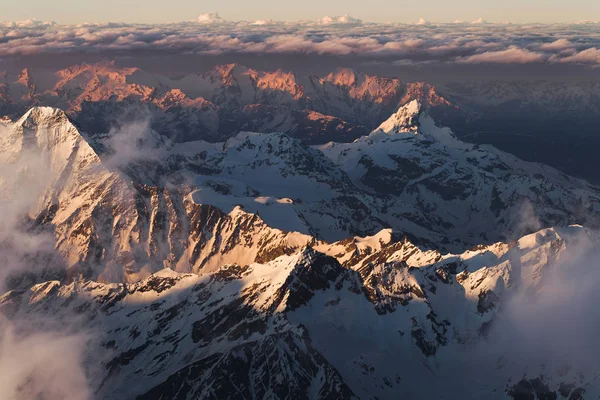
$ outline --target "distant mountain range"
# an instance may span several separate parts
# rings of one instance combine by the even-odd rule
[[[420,83],[405,83],[395,79],[372,77],[347,69],[340,68],[323,78],[314,76],[300,77],[280,70],[273,72],[260,72],[237,64],[219,65],[204,73],[174,79],[133,68],[119,68],[113,63],[77,65],[40,78],[44,83],[42,88],[27,69],[18,76],[5,75],[0,91],[0,99],[4,100],[5,113],[22,112],[33,105],[55,106],[64,109],[86,132],[104,132],[128,119],[146,117],[151,119],[154,129],[180,142],[200,139],[213,141],[226,139],[244,130],[263,132],[283,132],[310,142],[322,143],[335,139],[350,141],[366,133],[403,104],[415,99],[428,104],[449,105],[431,86]]]
[[[325,77],[301,76],[279,70],[272,72],[259,71],[236,64],[219,65],[204,73],[173,78],[151,73],[135,68],[121,68],[110,62],[76,65],[60,71],[44,71],[24,70],[17,74],[4,73],[0,78],[0,113],[16,119],[34,105],[60,107],[85,131],[90,133],[105,132],[133,119],[147,119],[155,130],[177,142],[200,140],[222,141],[242,131],[265,132],[282,132],[310,144],[321,144],[330,141],[349,142],[368,133],[400,107],[413,100],[418,100],[438,124],[451,127],[458,137],[476,143],[489,143],[527,160],[547,163],[574,175],[597,181],[594,147],[600,143],[594,128],[600,118],[600,86],[592,83],[515,82],[477,82],[448,84],[437,87],[424,83],[404,82],[398,79],[370,76],[345,68],[339,68]]]

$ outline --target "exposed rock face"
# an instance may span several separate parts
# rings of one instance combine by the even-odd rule
[[[16,120],[29,108],[36,105],[60,107],[88,133],[101,133],[122,125],[124,121],[145,120],[158,132],[178,142],[201,140],[223,141],[242,131],[265,132],[282,132],[313,145],[331,142],[351,142],[377,127],[401,106],[417,100],[438,124],[451,127],[458,137],[474,143],[488,143],[526,160],[549,164],[569,174],[598,182],[595,149],[600,145],[595,130],[600,113],[600,99],[597,82],[513,81],[493,81],[450,83],[434,86],[421,82],[405,82],[399,79],[371,76],[346,68],[340,68],[323,77],[298,75],[284,71],[259,71],[236,64],[218,65],[204,73],[188,75],[175,79],[134,68],[121,68],[108,62],[75,65],[60,71],[41,71],[33,69],[0,73],[0,118],[5,114]]]
[[[202,276],[165,270],[135,284],[103,284],[85,280],[66,284],[54,281],[0,295],[0,311],[14,319],[49,312],[58,320],[69,321],[73,312],[78,316],[71,329],[91,332],[84,362],[101,368],[90,368],[90,383],[96,398],[109,399],[118,396],[143,399],[248,398],[395,398],[420,393],[433,398],[449,392],[463,399],[484,396],[521,398],[528,393],[558,393],[565,397],[594,393],[593,374],[582,378],[577,367],[557,371],[541,357],[537,364],[503,348],[506,332],[492,327],[506,319],[505,305],[516,291],[535,293],[557,265],[584,242],[595,247],[597,238],[580,226],[563,229],[547,229],[525,237],[514,243],[499,243],[454,255],[422,250],[405,240],[385,242],[385,233],[373,238],[354,239],[354,245],[346,243],[347,255],[340,251],[343,244],[323,245],[322,251],[336,252],[339,259],[346,260],[344,267],[334,258],[307,247],[264,264],[228,265]],[[418,385],[424,374],[430,374],[433,367],[442,385]],[[483,362],[477,358],[480,343],[491,349]],[[534,378],[522,380],[522,367],[527,367]],[[465,358],[473,364],[471,369],[460,361]]]
[[[298,77],[291,73],[279,70],[271,72],[258,71],[237,64],[219,65],[204,73],[176,79],[151,74],[136,68],[119,68],[113,63],[102,62],[97,64],[80,64],[58,71],[48,84],[36,86],[34,77],[25,69],[18,77],[6,74],[0,78],[0,110],[13,116],[36,104],[62,108],[88,133],[106,132],[126,120],[149,119],[154,129],[178,142],[198,140],[218,141],[226,139],[243,130],[262,132],[283,132],[311,143],[322,143],[332,140],[351,141],[366,133],[401,105],[417,98],[422,104],[446,108],[452,106],[429,85],[422,83],[406,83],[399,80],[367,76],[351,70],[339,69],[324,77]]]
[[[541,165],[526,163],[494,149],[466,144],[455,139],[447,128],[438,128],[413,102],[391,117],[405,121],[348,144],[333,143],[313,149],[283,134],[241,133],[224,143],[199,142],[176,144],[148,130],[130,139],[127,131],[93,136],[80,132],[63,112],[49,108],[34,108],[16,122],[5,124],[0,142],[2,168],[8,178],[1,184],[9,205],[22,188],[29,190],[19,212],[29,216],[30,223],[13,223],[34,232],[48,232],[54,237],[56,256],[66,263],[70,280],[78,276],[112,282],[134,282],[166,267],[182,272],[212,271],[229,262],[244,265],[254,262],[266,262],[312,243],[332,243],[347,237],[372,235],[387,227],[418,244],[454,251],[499,240],[512,239],[543,226],[578,223],[596,227],[599,216],[598,188]],[[22,187],[23,179],[31,186]]]
[[[495,149],[462,143],[446,128],[439,128],[415,101],[397,111],[383,127],[353,142],[311,147],[286,135],[243,132],[219,144],[200,141],[177,143],[145,127],[92,135],[80,131],[62,110],[36,106],[15,122],[3,121],[0,130],[0,202],[7,215],[1,226],[0,261],[10,268],[9,290],[0,297],[0,312],[13,323],[44,320],[43,329],[90,334],[84,353],[85,370],[95,398],[275,398],[438,398],[451,392],[461,398],[509,397],[597,395],[593,371],[597,363],[565,366],[551,352],[530,351],[538,342],[513,334],[514,299],[524,295],[529,305],[539,296],[550,296],[557,271],[569,274],[567,259],[598,246],[598,238],[584,227],[567,225],[579,221],[596,227],[599,217],[599,188],[545,166],[524,162]],[[431,373],[444,384],[415,385]],[[344,85],[363,79],[345,72],[339,78]]]

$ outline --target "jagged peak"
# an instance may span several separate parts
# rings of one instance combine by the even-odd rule
[[[57,159],[61,159],[60,163],[67,162],[68,155],[82,143],[85,144],[87,154],[91,157],[90,160],[100,161],[101,160],[89,141],[76,127],[64,111],[58,108],[42,106],[37,106],[30,109],[12,125],[11,133],[5,145],[4,151],[12,153],[22,151],[25,147],[36,146],[43,151],[49,151],[56,156]]]
[[[423,112],[422,104],[417,100],[413,100],[408,103],[401,106],[397,112],[395,113],[374,130],[373,133],[377,133],[382,132],[386,134],[407,133],[417,133],[419,130],[420,123],[419,119]]]
[[[566,227],[555,227],[545,228],[524,236],[517,241],[517,245],[519,249],[523,250],[536,248],[543,244],[559,240],[566,240],[573,241],[580,240],[583,238],[590,237],[591,233],[588,229],[580,225],[570,225]]]
[[[17,81],[17,82],[22,84],[26,86],[29,86],[31,83],[31,75],[28,69],[26,68],[24,68],[19,74]]]
[[[31,124],[37,126],[60,122],[71,123],[68,117],[64,111],[58,108],[43,106],[36,106],[29,109],[21,118],[17,120],[15,124],[21,127],[29,124],[31,127]]]
[[[344,86],[351,86],[356,85],[361,78],[364,78],[364,75],[350,68],[338,67],[324,78],[323,80],[331,83],[335,85]]]
[[[458,140],[450,128],[437,126],[435,122],[426,112],[422,103],[418,100],[413,100],[400,107],[398,111],[385,121],[377,128],[370,133],[367,137],[372,138],[376,137],[380,138],[392,135],[401,134],[406,134],[419,135],[419,137],[426,137],[446,146],[453,147],[464,147],[470,145]]]
[[[289,271],[287,278],[278,291],[281,301],[277,301],[276,305],[291,311],[307,303],[314,295],[316,291],[324,290],[332,287],[339,278],[345,275],[346,270],[335,258],[314,250],[311,246],[307,245],[289,259],[292,267]]]
[[[168,267],[166,267],[152,274],[152,277],[177,279],[189,275],[184,273],[177,272],[172,269]],[[148,278],[147,277],[146,282],[152,278]]]
[[[220,64],[216,65],[206,73],[212,75],[217,75],[222,78],[226,78],[236,73],[244,74],[242,73],[256,73],[256,71],[250,68],[238,63],[231,63],[227,64]]]
[[[296,76],[294,72],[284,70],[280,68],[274,71],[258,72],[251,70],[258,81],[261,81],[260,85],[265,85],[269,87],[286,87],[290,89],[300,86],[297,81]]]
[[[105,60],[95,63],[86,63],[76,64],[56,72],[57,76],[64,79],[69,79],[85,72],[90,72],[96,75],[118,74],[123,76],[130,75],[139,70],[139,68],[131,67],[132,68],[124,67],[117,67],[115,60]]]

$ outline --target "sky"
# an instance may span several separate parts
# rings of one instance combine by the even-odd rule
[[[303,19],[314,20],[327,15],[349,15],[370,22],[413,22],[423,18],[430,21],[452,21],[457,20],[472,21],[480,18],[492,22],[502,22],[509,21],[514,23],[537,22],[565,22],[600,19],[600,2],[593,0],[504,0],[500,1],[480,0],[402,0],[398,1],[386,0],[353,1],[343,0],[304,0],[300,2],[277,0],[168,0],[112,0],[92,1],[70,0],[2,0],[0,19],[6,21],[17,21],[31,18],[63,24],[72,24],[86,22],[109,22],[154,23],[182,21],[195,19],[198,14],[218,11],[222,18],[230,20],[249,20],[266,19],[295,21]]]

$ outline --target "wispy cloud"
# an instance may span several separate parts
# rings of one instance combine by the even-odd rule
[[[60,320],[53,320],[42,313],[10,319],[0,313],[0,399],[21,399],[26,400],[43,399],[85,400],[92,398],[82,363],[85,352],[85,345],[90,336],[78,330],[77,324],[68,316]],[[55,239],[49,231],[25,230],[27,217],[32,210],[36,210],[39,200],[56,180],[48,155],[38,150],[16,145],[23,134],[6,125],[0,124],[0,146],[2,150],[0,174],[0,206],[3,216],[0,226],[0,293],[4,293],[7,286],[27,281],[31,275],[46,278],[44,269],[61,269],[61,261],[54,251]]]

